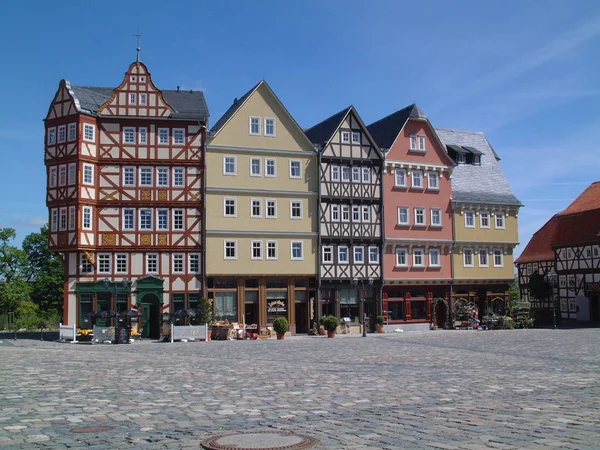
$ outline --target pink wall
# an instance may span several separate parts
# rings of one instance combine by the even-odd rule
[[[412,176],[407,176],[407,187],[395,187],[395,171],[388,168],[384,176],[385,238],[393,238],[445,240],[452,241],[453,216],[451,208],[451,182],[447,171],[438,179],[439,190],[427,190],[426,169],[423,181],[425,189],[411,189]],[[429,124],[423,121],[409,120],[386,156],[387,161],[453,166],[452,162],[438,142]],[[395,267],[395,253],[392,245],[387,245],[384,252],[384,278],[451,278],[451,256],[448,250],[450,241],[447,248],[440,247],[440,268],[412,268],[412,254],[409,253],[409,268]],[[410,138],[411,134],[425,135],[425,153],[410,151]],[[426,227],[414,225],[414,207],[426,208]],[[442,212],[442,227],[430,227],[431,218],[430,208],[440,208]],[[398,225],[398,206],[409,207],[410,225]],[[424,245],[417,244],[413,246],[424,248]],[[398,243],[403,248],[409,244]]]

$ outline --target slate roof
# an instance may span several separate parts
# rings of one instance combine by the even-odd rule
[[[378,145],[382,149],[388,149],[391,147],[397,136],[409,118],[418,118],[427,119],[424,113],[416,104],[412,104],[381,119],[367,126],[367,128]]]
[[[209,111],[202,91],[168,90],[163,90],[162,93],[166,102],[173,107],[175,111],[181,118],[185,118],[186,116],[208,118],[209,116]],[[80,110],[89,114],[96,115],[100,106],[110,99],[114,92],[113,88],[85,86],[71,86],[71,90],[78,101],[80,106]]]
[[[598,209],[600,209],[600,181],[593,183],[564,210],[559,215],[564,215],[588,211]]]
[[[548,222],[534,234],[521,254],[515,261],[515,263],[524,263],[554,260],[554,251],[552,248],[552,243],[557,235],[559,227],[559,220],[558,215],[554,215]]]
[[[499,165],[497,156],[483,133],[440,128],[435,128],[436,133],[444,146],[460,146],[468,150],[471,149],[481,152],[481,165],[461,164],[454,167],[452,175],[452,199],[456,202],[522,206],[521,202],[514,195]]]
[[[317,144],[324,144],[329,141],[334,132],[336,131],[344,118],[352,108],[352,106],[348,107],[306,130],[305,133],[312,143]]]
[[[217,133],[237,111],[251,94],[253,93],[264,80],[262,80],[258,83],[242,96],[241,98],[237,99],[213,126],[210,131],[212,133]]]

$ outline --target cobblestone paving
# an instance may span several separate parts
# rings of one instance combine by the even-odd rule
[[[115,346],[32,341],[6,341],[0,344],[0,449],[66,448],[114,449],[119,448],[152,449],[199,448],[199,442],[210,435],[232,431],[282,429],[308,435],[321,441],[316,448],[363,449],[438,448],[442,449],[519,448],[600,448],[600,329],[570,330],[448,331],[360,336],[296,337],[284,340],[224,341],[167,344],[147,341]]]

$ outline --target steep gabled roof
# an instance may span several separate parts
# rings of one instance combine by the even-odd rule
[[[367,126],[368,130],[376,141],[380,148],[385,149],[389,149],[404,126],[409,118],[415,118],[426,119],[425,113],[415,104],[412,104],[381,119]]]
[[[310,140],[315,144],[324,144],[328,142],[352,108],[352,106],[350,106],[333,115],[305,131],[305,133]]]
[[[254,86],[239,99],[235,99],[233,103],[229,108],[213,126],[210,131],[210,132],[214,134],[218,133],[221,129],[245,102],[250,96],[259,86],[264,81],[262,80]]]
[[[438,128],[434,130],[445,148],[455,149],[459,147],[472,153],[481,155],[481,165],[459,164],[454,167],[452,178],[452,197],[454,202],[493,204],[516,206],[522,206],[521,202],[514,195],[499,165],[497,156],[483,133],[442,128]]]
[[[552,248],[552,243],[557,235],[558,231],[559,223],[558,215],[554,215],[548,222],[534,234],[521,254],[514,262],[520,264],[524,263],[554,260],[554,252]]]
[[[581,194],[563,211],[558,215],[565,215],[600,209],[600,181],[598,181],[593,183]]]
[[[557,216],[559,220],[558,232],[551,243],[552,248],[569,246],[574,245],[581,245],[587,243],[600,243],[600,209],[595,209],[577,213],[564,215],[561,213]]]

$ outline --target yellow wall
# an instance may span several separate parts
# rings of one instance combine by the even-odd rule
[[[454,219],[455,229],[455,241],[483,242],[496,242],[511,243],[518,244],[518,220],[512,211],[510,215],[505,215],[505,229],[495,229],[495,216],[490,216],[490,228],[480,228],[480,215],[475,215],[475,228],[465,228],[465,215],[455,211]]]
[[[474,267],[464,267],[463,258],[463,254],[459,254],[456,249],[453,256],[454,272],[454,279],[511,279],[515,277],[514,271],[513,256],[512,254],[505,254],[503,257],[503,267],[493,267],[493,257],[492,248],[489,248],[489,267],[479,267],[478,262],[479,254],[473,254]]]

